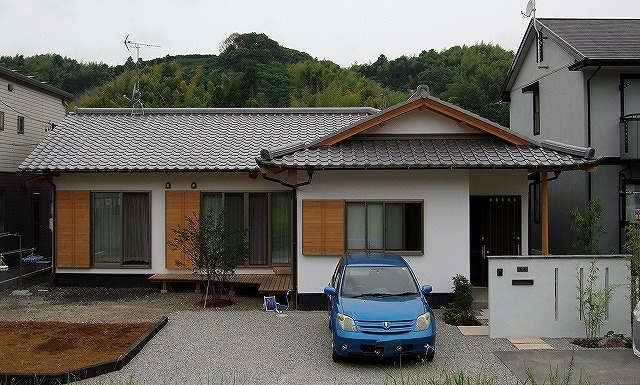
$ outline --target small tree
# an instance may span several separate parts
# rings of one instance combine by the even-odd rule
[[[478,325],[480,324],[476,317],[475,312],[473,309],[473,295],[472,290],[473,286],[465,276],[458,274],[453,277],[453,284],[454,294],[453,303],[449,304],[450,308],[444,307],[442,309],[445,323],[455,325]]]
[[[600,336],[600,331],[601,327],[604,323],[605,314],[616,287],[615,285],[609,286],[604,286],[598,290],[595,287],[598,280],[598,275],[599,269],[597,266],[597,260],[593,259],[590,266],[589,275],[586,282],[577,267],[577,275],[578,285],[577,283],[579,308],[580,314],[585,326],[586,338],[595,338]]]
[[[172,230],[175,238],[167,243],[174,250],[178,250],[184,253],[191,264],[194,274],[205,278],[206,284],[204,299],[204,307],[210,294],[216,298],[215,281],[219,282],[223,289],[225,284],[235,273],[235,268],[249,257],[249,247],[246,238],[246,231],[242,229],[234,229],[224,226],[224,212],[220,212],[216,217],[215,211],[211,210],[200,217],[195,213],[185,218],[186,226],[178,226]],[[177,261],[178,266],[183,264]]]
[[[605,233],[605,228],[600,223],[602,216],[602,202],[598,197],[588,203],[587,208],[583,214],[577,207],[573,209],[568,213],[573,221],[571,228],[577,232],[577,240],[572,244],[573,248],[577,253],[587,255],[596,255],[601,253],[599,241],[599,236]]]

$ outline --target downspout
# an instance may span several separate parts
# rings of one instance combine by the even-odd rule
[[[51,185],[52,189],[52,205],[51,209],[52,221],[52,226],[51,233],[52,243],[51,247],[52,253],[51,259],[52,257],[52,277],[53,285],[57,287],[56,272],[57,259],[56,244],[56,231],[57,227],[56,223],[57,219],[56,211],[57,187],[53,180],[53,174],[48,174],[46,178],[47,182]]]
[[[591,81],[600,70],[602,66],[598,66],[591,76],[587,80],[587,140],[587,147],[591,147]],[[588,177],[588,181],[587,202],[591,202],[592,196],[592,176],[590,171],[587,176]]]
[[[292,232],[292,248],[293,252],[292,265],[292,283],[295,296],[295,308],[298,309],[298,282],[297,273],[298,269],[297,246],[297,238],[298,234],[297,229],[297,189],[300,187],[305,186],[310,184],[313,176],[314,171],[314,167],[307,167],[306,169],[308,176],[308,180],[304,182],[296,184],[290,184],[280,180],[267,176],[267,174],[263,173],[262,174],[263,179],[281,184],[282,185],[291,188],[292,192],[292,199],[293,203],[292,208],[292,218],[294,218],[295,223]]]

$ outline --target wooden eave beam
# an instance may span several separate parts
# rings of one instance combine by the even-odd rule
[[[280,167],[266,167],[264,166],[259,168],[260,173],[265,174],[278,174],[288,170],[288,169]]]

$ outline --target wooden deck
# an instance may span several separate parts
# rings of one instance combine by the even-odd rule
[[[259,294],[264,295],[284,294],[293,289],[292,280],[292,276],[290,272],[282,274],[277,271],[273,274],[235,274],[228,282],[231,291],[234,291],[234,286],[257,286]],[[156,274],[150,277],[149,281],[155,283],[159,282],[162,283],[162,292],[165,293],[168,291],[168,283],[174,283],[193,282],[196,286],[195,291],[200,293],[203,277],[189,273],[167,273],[165,274]]]

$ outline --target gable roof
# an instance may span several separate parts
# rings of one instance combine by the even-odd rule
[[[257,169],[255,158],[264,146],[275,147],[294,141],[312,142],[341,126],[347,126],[376,112],[373,108],[307,108],[223,109],[145,109],[143,114],[138,110],[109,108],[105,109],[78,109],[63,120],[34,150],[20,165],[22,171],[48,171],[67,172],[90,171],[236,171]]]
[[[0,66],[0,77],[8,80],[36,90],[62,99],[70,102],[74,96],[72,94],[37,80],[33,78]]]
[[[598,163],[599,159],[594,158],[594,150],[581,148],[548,141],[540,144],[487,119],[431,96],[426,86],[420,86],[410,99],[331,133],[305,146],[297,142],[288,147],[281,147],[275,151],[264,149],[256,160],[265,171],[289,168],[298,169],[314,168],[319,169],[402,169],[411,168],[426,169],[449,168],[526,168],[573,169],[589,167]],[[449,136],[425,135],[408,137],[400,136],[389,138],[366,135],[365,131],[416,109],[428,109],[475,129],[481,134],[471,137],[463,135]]]
[[[574,57],[574,63],[567,63],[570,70],[578,70],[591,66],[640,66],[640,19],[579,19],[557,18],[540,18],[536,20],[536,28],[541,31],[543,36],[553,41]],[[508,101],[508,93],[515,80],[515,76],[522,66],[526,54],[536,39],[536,34],[533,28],[533,18],[527,28],[506,78],[501,91],[502,100]]]

